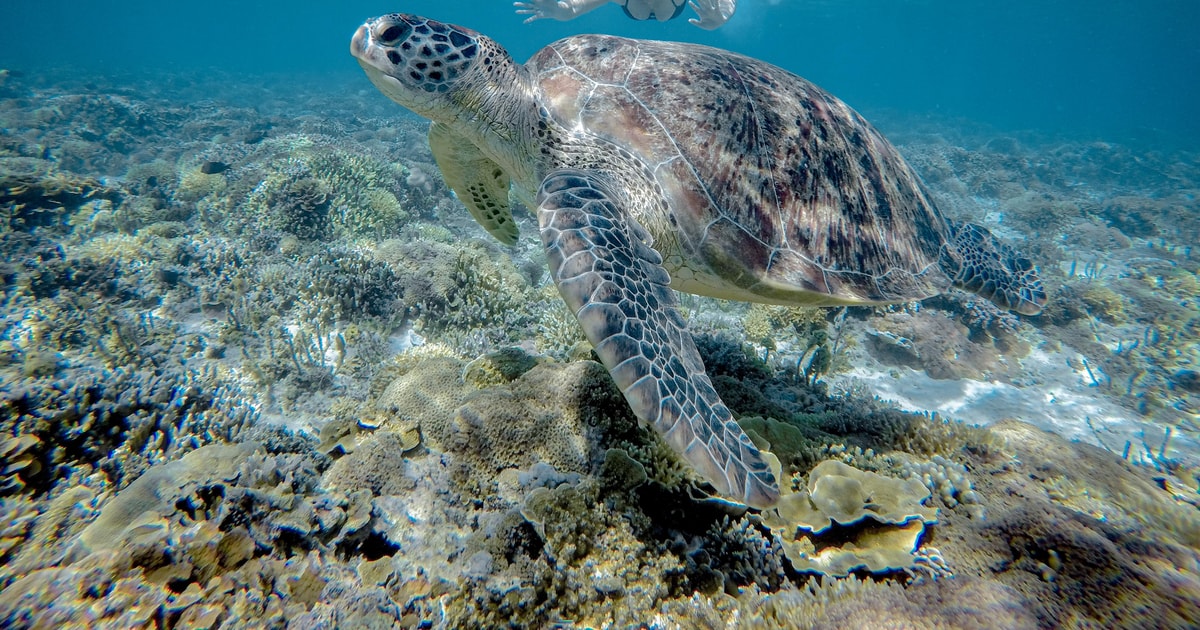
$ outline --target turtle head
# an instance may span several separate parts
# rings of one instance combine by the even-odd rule
[[[477,83],[477,75],[509,56],[496,42],[472,30],[414,15],[397,13],[371,19],[358,28],[351,42],[351,53],[363,67],[372,82],[388,97],[418,114],[436,120],[439,114],[453,109],[449,95],[463,82]]]

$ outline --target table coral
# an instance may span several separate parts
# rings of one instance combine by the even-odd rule
[[[842,577],[861,567],[876,573],[900,570],[912,566],[918,541],[926,525],[937,521],[937,510],[921,505],[930,493],[919,481],[896,479],[857,469],[838,460],[828,460],[819,464],[810,472],[806,491],[783,494],[778,505],[765,513],[764,521],[782,541],[784,552],[795,569]],[[820,537],[837,524],[838,528],[837,542],[827,542]]]
[[[124,538],[147,511],[160,515],[175,511],[175,502],[182,497],[189,486],[209,484],[230,479],[257,445],[234,445],[211,445],[192,451],[179,460],[150,468],[102,508],[100,515],[80,535],[79,541],[90,551],[114,549],[122,544]]]

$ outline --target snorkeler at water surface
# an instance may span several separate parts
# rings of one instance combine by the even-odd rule
[[[620,5],[628,16],[637,20],[651,20],[666,21],[681,16],[685,7],[685,0],[530,0],[514,2],[518,14],[529,15],[525,22],[529,23],[538,19],[550,18],[562,21],[570,20],[610,2]],[[713,30],[724,24],[732,15],[736,8],[736,0],[693,0],[687,3],[695,10],[699,17],[688,19],[689,23],[707,30]]]

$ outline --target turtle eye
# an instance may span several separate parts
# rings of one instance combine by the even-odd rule
[[[409,35],[411,31],[411,27],[408,24],[402,23],[400,24],[394,24],[381,31],[377,36],[381,44],[389,46],[394,45]]]

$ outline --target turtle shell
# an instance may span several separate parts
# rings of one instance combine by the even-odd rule
[[[585,143],[611,143],[633,155],[653,175],[671,213],[654,236],[671,242],[678,252],[663,252],[676,289],[730,298],[784,304],[836,304],[908,301],[942,293],[951,284],[942,264],[956,264],[947,245],[949,228],[930,200],[917,176],[888,141],[848,105],[801,77],[761,61],[705,46],[588,35],[562,39],[539,52],[526,64],[536,76],[543,113]]]

